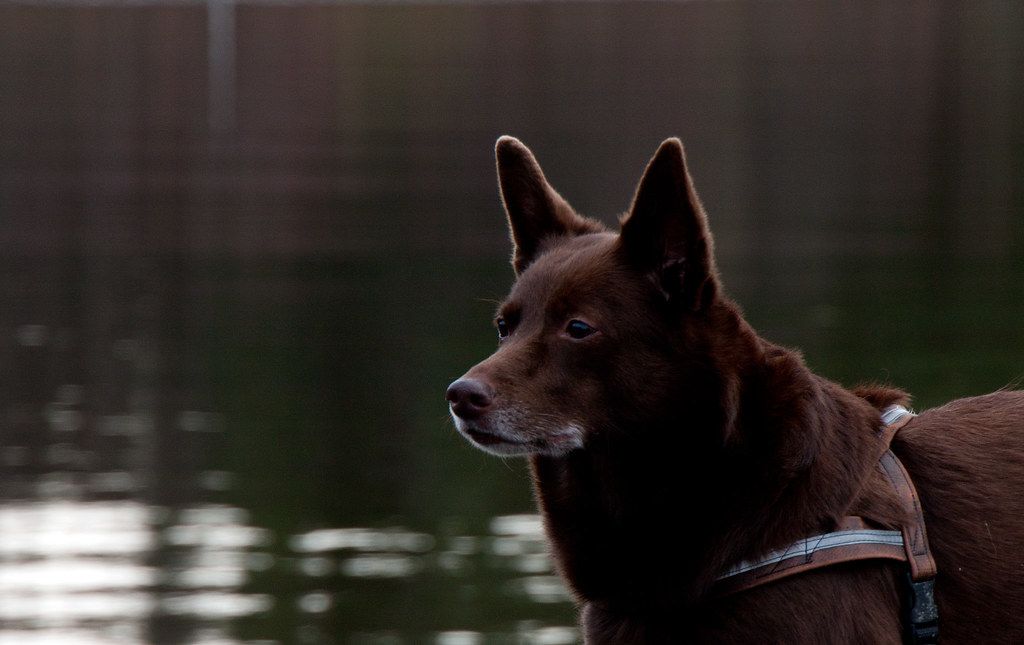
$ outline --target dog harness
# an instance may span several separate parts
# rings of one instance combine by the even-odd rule
[[[904,407],[893,404],[882,412],[880,433],[885,450],[879,461],[879,467],[893,487],[906,511],[908,523],[899,530],[884,530],[872,528],[861,516],[844,516],[835,531],[802,539],[781,550],[775,551],[758,560],[741,562],[717,579],[716,588],[719,595],[729,595],[797,574],[840,563],[873,559],[889,559],[907,563],[907,595],[904,616],[905,642],[916,645],[936,644],[938,636],[938,612],[934,597],[934,579],[938,570],[929,548],[922,509],[916,490],[905,468],[889,447],[893,438],[915,415]]]

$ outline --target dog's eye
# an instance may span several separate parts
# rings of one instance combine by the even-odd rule
[[[498,335],[499,339],[503,339],[509,336],[510,331],[510,327],[507,321],[503,318],[498,318],[495,323],[498,331]]]
[[[572,339],[582,339],[595,333],[597,330],[581,320],[573,319],[567,325],[566,332]]]

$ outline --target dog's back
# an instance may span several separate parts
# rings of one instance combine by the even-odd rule
[[[1024,642],[1024,622],[1020,613],[1024,610],[1024,391],[1002,391],[987,395],[957,400],[941,407],[922,412],[897,435],[893,448],[910,472],[920,496],[928,529],[928,536],[939,570],[935,592],[949,615],[941,629],[945,642]]]

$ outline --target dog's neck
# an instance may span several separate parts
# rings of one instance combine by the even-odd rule
[[[625,608],[669,602],[666,612],[698,602],[721,572],[739,560],[754,558],[806,535],[832,529],[843,514],[868,510],[883,518],[898,513],[870,482],[878,452],[877,440],[878,414],[875,404],[810,372],[796,353],[759,341],[759,365],[741,380],[736,412],[709,409],[701,416],[690,414],[690,423],[668,418],[640,431],[610,433],[563,458],[533,457],[532,464],[538,496],[558,566],[582,599]],[[892,399],[900,394],[877,390],[876,397]]]

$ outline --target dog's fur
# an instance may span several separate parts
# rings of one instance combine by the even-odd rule
[[[759,338],[721,288],[704,211],[695,193],[678,139],[667,140],[652,158],[618,234],[577,214],[549,185],[528,148],[507,136],[497,143],[498,175],[513,239],[516,283],[499,311],[500,349],[450,386],[448,396],[457,428],[479,447],[497,454],[529,456],[540,507],[557,566],[578,599],[587,643],[900,643],[904,565],[874,560],[833,566],[722,598],[708,592],[717,576],[739,561],[757,558],[798,539],[834,529],[840,516],[857,513],[891,529],[903,522],[901,507],[878,471],[880,408],[909,400],[903,392],[879,386],[848,390],[809,371],[798,354]],[[1024,393],[1005,391],[957,401],[921,414],[898,434],[892,446],[918,488],[939,573],[935,584],[943,642],[1024,642]]]

